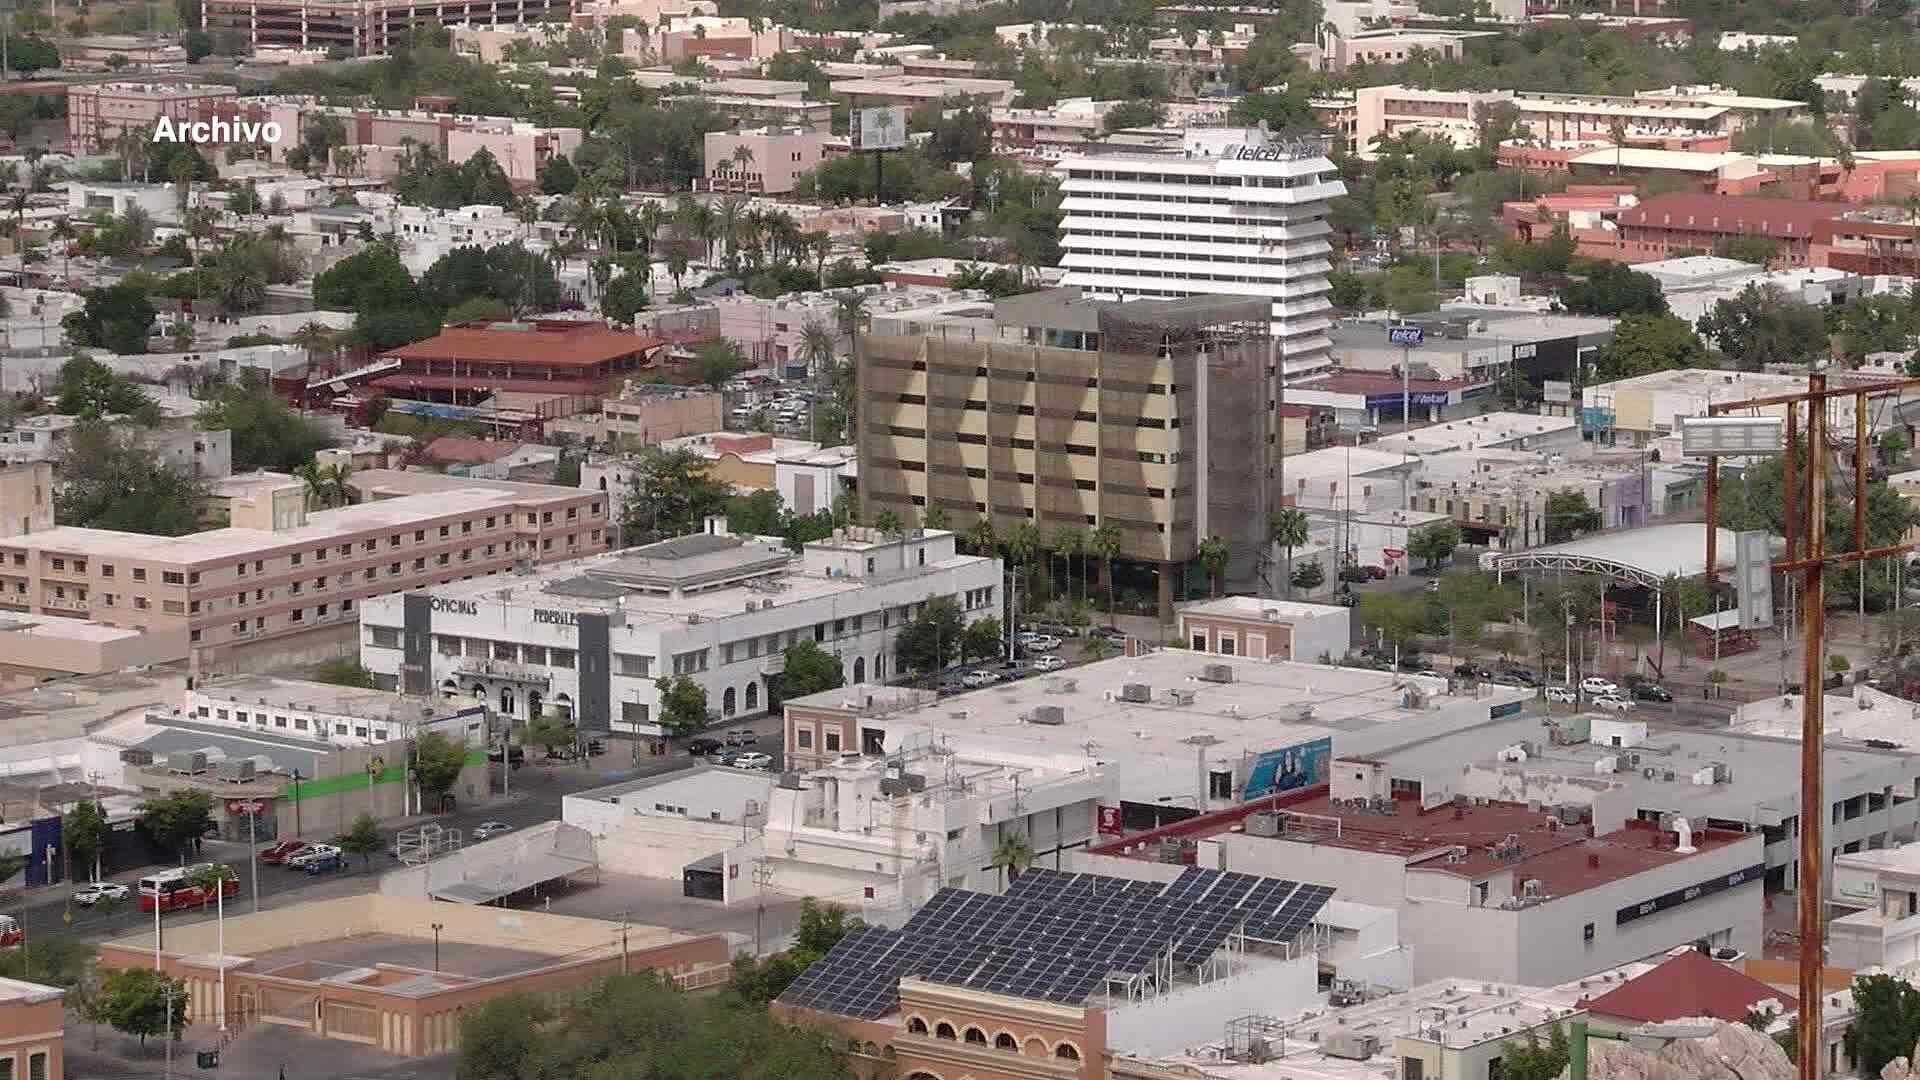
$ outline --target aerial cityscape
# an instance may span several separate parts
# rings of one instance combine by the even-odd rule
[[[1920,1080],[1920,3],[1903,0],[159,0],[0,7],[0,1080]]]

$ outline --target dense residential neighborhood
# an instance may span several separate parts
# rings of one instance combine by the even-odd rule
[[[1910,0],[1278,0],[1259,4],[1125,0],[512,0],[94,0],[0,14],[0,1080],[113,1080],[195,1074],[310,1080],[1911,1080],[1920,1042],[1920,11]]]

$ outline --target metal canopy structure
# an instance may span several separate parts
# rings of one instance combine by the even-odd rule
[[[1655,589],[1666,576],[1686,578],[1704,574],[1707,570],[1705,556],[1707,525],[1692,523],[1655,526],[1621,533],[1592,536],[1565,543],[1495,557],[1492,563],[1498,577],[1510,572],[1545,570],[1605,575],[1633,585]],[[1717,550],[1732,553],[1735,545],[1735,532],[1719,528]],[[1717,569],[1732,569],[1732,559],[1717,559]]]
[[[469,905],[486,904],[539,885],[598,868],[591,834],[583,829],[556,821],[532,829],[513,833],[463,849],[427,864],[428,894],[433,899]]]

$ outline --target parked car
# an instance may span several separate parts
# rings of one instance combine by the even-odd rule
[[[1080,630],[1070,625],[1047,623],[1029,623],[1024,628],[1025,632],[1044,635],[1049,635],[1063,639],[1079,636]]]
[[[1036,658],[1032,663],[1033,670],[1047,672],[1061,670],[1068,666],[1064,659],[1056,655],[1047,655]]]
[[[751,770],[766,770],[772,767],[772,757],[765,753],[753,752],[739,755],[730,763],[736,768]]]
[[[1030,652],[1041,653],[1049,652],[1059,649],[1062,644],[1062,640],[1049,634],[1026,633],[1020,636],[1019,644]]]
[[[1511,674],[1502,672],[1494,675],[1487,681],[1492,685],[1514,688],[1531,688],[1531,684],[1523,681]]]
[[[703,757],[715,754],[724,749],[724,744],[718,739],[707,737],[698,737],[688,741],[686,748],[690,756]]]
[[[1595,676],[1590,676],[1582,679],[1579,685],[1582,692],[1594,696],[1612,695],[1619,691],[1619,687],[1611,681]]]
[[[76,891],[71,898],[74,903],[89,907],[104,899],[117,902],[126,900],[130,894],[130,888],[124,884],[109,882],[96,882],[87,885]]]
[[[1378,565],[1366,565],[1361,568],[1366,574],[1369,579],[1376,580],[1385,580],[1388,576],[1387,570],[1383,567]]]
[[[1509,666],[1502,669],[1500,674],[1515,679],[1521,686],[1536,687],[1540,685],[1539,677],[1527,669]]]
[[[1105,638],[1112,644],[1123,644],[1128,635],[1116,626],[1108,625],[1091,628],[1088,632],[1088,636]]]
[[[287,859],[285,865],[294,869],[302,869],[310,862],[331,857],[338,857],[342,855],[341,849],[331,844],[317,843]]]
[[[993,669],[1000,681],[1012,681],[1029,676],[1035,671],[1031,661],[1025,660],[1004,661]]]
[[[1619,712],[1628,712],[1635,708],[1634,702],[1627,698],[1609,695],[1603,695],[1592,699],[1590,703],[1593,707],[1606,711]]]
[[[1674,701],[1672,693],[1659,685],[1649,682],[1640,682],[1633,687],[1632,692],[1634,697],[1638,699],[1664,703]]]
[[[1545,696],[1548,701],[1569,704],[1577,704],[1578,696],[1573,689],[1562,686],[1548,686],[1545,690]]]
[[[939,681],[936,688],[938,693],[942,695],[948,695],[957,694],[969,688],[963,677],[949,676]]]
[[[307,841],[295,839],[285,839],[270,845],[261,851],[258,857],[260,862],[270,865],[283,865],[288,858],[301,852],[311,845]]]
[[[1406,672],[1419,673],[1430,672],[1434,669],[1431,661],[1418,654],[1410,653],[1402,656],[1398,664],[1399,669]]]
[[[508,824],[497,821],[488,821],[480,824],[473,829],[472,834],[475,840],[485,840],[512,831],[514,827]]]
[[[758,739],[757,734],[750,729],[742,728],[738,728],[727,731],[724,737],[725,746],[734,747],[740,747],[757,745]]]
[[[317,857],[302,864],[301,869],[310,876],[315,876],[322,873],[345,870],[349,864],[341,852]]]
[[[961,681],[968,688],[979,688],[994,684],[999,678],[994,672],[982,669],[968,672]]]
[[[1454,668],[1454,674],[1458,677],[1490,680],[1495,678],[1494,672],[1490,669],[1483,666],[1470,663],[1461,663]]]

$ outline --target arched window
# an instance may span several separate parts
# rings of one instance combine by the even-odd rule
[[[745,699],[745,709],[749,712],[757,711],[759,704],[759,694],[757,682],[750,682],[746,688]]]
[[[599,478],[598,485],[599,490],[604,491],[608,490],[607,478],[603,476]]]
[[[908,1022],[907,1029],[910,1034],[916,1034],[923,1035],[927,1034],[928,1030],[927,1024],[924,1020],[918,1017],[911,1017]]]
[[[857,684],[865,682],[866,662],[864,657],[857,657],[854,664],[853,673],[853,682]]]
[[[1018,1052],[1018,1042],[1014,1036],[1005,1032],[996,1035],[994,1043],[996,1049]]]
[[[735,688],[729,687],[724,692],[722,706],[723,715],[730,717],[734,715],[736,708]]]
[[[1062,1059],[1076,1061],[1080,1060],[1080,1054],[1074,1046],[1068,1043],[1060,1043],[1055,1050],[1055,1057]]]
[[[949,1024],[945,1022],[941,1022],[936,1026],[934,1034],[936,1038],[952,1041],[956,1038],[955,1029]]]
[[[988,1041],[984,1031],[976,1027],[969,1027],[964,1034],[964,1041],[970,1044],[986,1045]]]
[[[504,689],[500,692],[499,701],[499,711],[504,715],[511,716],[515,715],[515,701],[513,693],[509,690]]]

